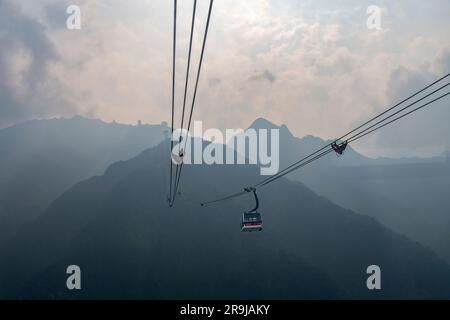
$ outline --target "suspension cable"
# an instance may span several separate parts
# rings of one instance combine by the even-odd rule
[[[428,85],[422,89],[416,92],[400,102],[391,107],[379,114],[373,117],[359,126],[343,135],[335,140],[341,140],[372,122],[373,121],[379,118],[383,115],[391,111],[405,102],[416,96],[441,81],[450,76],[450,74],[448,74]],[[329,143],[316,151],[312,153],[292,164],[275,175],[267,178],[256,185],[257,186],[261,185],[267,181],[272,179],[276,176],[279,175],[300,163],[306,160],[324,150],[330,147],[332,143]],[[441,87],[439,90],[443,88]],[[437,91],[437,90],[432,93]]]
[[[192,49],[193,35],[195,25],[195,21],[196,11],[197,0],[194,0],[193,5],[193,10],[191,27],[189,44],[188,55],[185,83],[182,112],[181,119],[181,130],[183,130],[184,124],[186,100],[187,96],[187,92],[189,80],[190,66]],[[178,181],[179,168],[179,164],[177,164],[176,167],[175,178],[175,182]],[[182,135],[180,135],[179,142],[180,144],[182,139]]]
[[[176,53],[176,30],[177,24],[176,26],[177,18],[177,0],[174,0],[174,14],[173,37],[173,56],[172,65],[173,63],[172,70],[172,95],[171,118],[171,126],[170,149],[170,159],[169,157],[170,165],[169,197],[168,195],[169,203],[171,207],[171,201],[170,199],[172,194],[173,178],[173,169],[172,156],[173,142],[172,138],[174,129],[174,121],[175,87],[175,75],[176,69],[175,65]]]
[[[341,147],[345,144],[358,140],[363,137],[384,127],[401,119],[406,116],[415,112],[449,95],[450,95],[450,91],[422,105],[387,122],[384,122],[391,118],[437,92],[450,85],[450,83],[447,84],[442,86],[432,92],[408,105],[368,127],[350,137],[346,141],[339,144]],[[332,152],[333,152],[333,149],[324,150],[332,145],[330,143],[282,170],[282,171],[275,175],[265,179],[259,183],[250,188],[258,188],[266,185],[290,173],[315,161]],[[339,140],[353,133],[388,112],[437,83],[448,77],[450,74],[448,74],[419,91],[418,91],[406,99],[390,108],[349,132],[337,140]],[[202,206],[205,205],[227,200],[241,196],[249,191],[246,187],[244,191],[212,201],[201,203]]]
[[[200,58],[196,79],[194,91],[192,101],[187,130],[189,132],[191,124],[193,112],[195,105],[196,97],[198,86],[204,55],[209,27],[212,9],[214,0],[210,0],[210,4],[209,7],[207,20],[205,29],[203,41]],[[173,197],[172,204],[174,203],[176,196],[180,180],[184,162],[181,162],[179,172],[177,179],[175,183],[175,189]],[[183,153],[186,150],[187,138],[184,142]]]

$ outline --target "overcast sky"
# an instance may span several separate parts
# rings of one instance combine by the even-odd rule
[[[286,124],[297,137],[310,134],[324,138],[336,137],[388,106],[450,71],[450,0],[413,1],[293,0],[215,0],[194,119],[204,120],[204,127],[232,128],[247,127],[256,117],[264,117],[277,124]],[[139,119],[146,123],[170,122],[172,26],[173,1],[165,0],[13,0],[0,0],[0,128],[33,118],[79,115],[135,124]],[[356,144],[356,149],[370,156],[431,155],[450,149],[450,98]],[[181,107],[192,5],[192,0],[179,0],[179,27],[177,67],[177,109]],[[209,0],[197,0],[199,5],[194,44],[193,67],[197,64]],[[66,9],[71,3],[81,7],[82,30],[66,29]],[[369,30],[366,26],[368,5],[377,5],[382,9],[380,30]]]

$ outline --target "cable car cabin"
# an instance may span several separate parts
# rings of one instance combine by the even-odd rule
[[[261,231],[262,229],[262,219],[261,214],[255,211],[251,212],[247,212],[243,213],[241,223],[241,231],[244,232]]]

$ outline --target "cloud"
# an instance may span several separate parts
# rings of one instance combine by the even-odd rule
[[[53,28],[58,29],[65,28],[66,26],[66,18],[67,20],[66,10],[70,3],[67,1],[60,1],[56,3],[51,3],[44,7],[46,21],[47,21],[49,26]]]
[[[441,155],[450,149],[450,127],[447,120],[450,119],[450,100],[448,96],[402,119],[372,135],[367,137],[364,143],[371,145],[369,154],[375,156],[379,154],[394,156],[401,154],[406,155],[419,155],[424,156]],[[429,64],[425,64],[422,70],[414,70],[402,67],[393,70],[390,77],[388,90],[389,100],[392,105],[396,104],[422,88],[437,80],[438,76],[426,68]],[[442,86],[449,83],[449,79],[435,85],[423,93],[401,105],[396,111],[423,97]],[[432,96],[407,109],[408,111],[418,107],[448,92],[448,89],[443,89]],[[441,63],[442,54],[436,56],[436,63]]]
[[[42,25],[22,13],[19,7],[8,1],[0,1],[0,99],[1,103],[0,114],[0,127],[13,122],[28,118],[49,115],[55,112],[63,112],[65,107],[64,103],[54,91],[56,83],[49,79],[47,68],[50,63],[58,60],[58,55],[48,38]],[[60,104],[56,110],[55,102]]]
[[[247,0],[215,1],[193,119],[203,119],[205,127],[233,128],[248,126],[256,117],[265,117],[277,123],[284,123],[298,136],[309,134],[332,139],[351,129],[429,79],[436,78],[449,68],[449,2],[444,0],[406,2],[378,1],[382,11],[382,31],[368,30],[366,25],[368,1],[345,1]],[[13,123],[23,119],[74,113],[131,123],[141,119],[145,122],[161,122],[170,118],[172,51],[172,2],[165,0],[135,0],[131,2],[119,0],[74,0],[82,9],[82,31],[70,31],[64,28],[66,0],[15,0],[16,6],[9,4],[5,16],[8,26],[0,19],[1,62],[0,67],[2,101],[16,107],[0,110],[2,123]],[[184,81],[192,2],[179,0],[177,44],[176,112],[180,114]],[[209,1],[199,1],[194,39],[190,95],[198,61]],[[391,146],[386,139],[372,139],[358,145],[362,151]],[[26,35],[15,29],[22,20],[34,26]],[[414,148],[415,142],[404,140],[404,148]],[[418,132],[416,127],[409,127],[409,132]]]
[[[450,73],[450,47],[446,47],[448,48],[441,48],[438,52],[433,62],[432,63],[432,68],[434,73],[444,75]]]
[[[213,77],[215,78],[211,78],[209,81],[209,86],[212,87],[220,85],[221,81],[221,79],[217,78]]]
[[[254,81],[262,80],[266,80],[272,83],[276,81],[276,76],[268,70],[263,70],[265,71],[261,74],[256,75],[249,77],[249,80]]]

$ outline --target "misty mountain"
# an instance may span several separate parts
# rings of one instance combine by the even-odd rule
[[[365,157],[357,152],[349,145],[344,155],[339,158],[333,153],[287,176],[291,180],[300,181],[316,192],[332,201],[338,205],[375,218],[390,228],[430,247],[450,263],[450,249],[448,245],[450,238],[450,198],[446,195],[450,189],[450,162],[443,157],[436,157],[427,159],[417,158],[407,158],[395,159],[383,158],[373,159]],[[280,168],[283,168],[313,152],[332,141],[326,141],[316,137],[308,136],[301,138],[294,137],[285,126],[277,126],[263,119],[258,119],[249,127],[259,129],[263,128],[272,129],[277,127],[280,131]]]
[[[262,129],[278,129],[280,133],[280,147],[282,162],[282,167],[289,165],[294,161],[302,158],[317,150],[327,144],[334,142],[334,140],[325,140],[319,137],[309,135],[299,138],[292,134],[286,125],[279,126],[263,118],[257,118],[249,127],[257,130]],[[422,158],[416,157],[390,158],[386,157],[370,158],[363,155],[354,150],[351,145],[347,146],[345,154],[345,161],[336,157],[325,157],[320,160],[321,163],[337,166],[357,166],[381,165],[400,164],[398,165],[409,164],[439,162],[445,161],[444,157]],[[308,168],[303,169],[308,171]]]
[[[0,130],[0,246],[25,223],[31,220],[48,207],[50,203],[75,183],[94,175],[102,174],[109,165],[120,160],[125,160],[135,156],[147,148],[151,147],[163,140],[164,132],[167,128],[164,124],[158,125],[145,125],[135,126],[110,123],[78,117],[67,119],[36,120]]]
[[[250,195],[202,208],[199,203],[237,190],[260,179],[257,166],[235,165],[187,165],[183,173],[181,192],[174,207],[170,209],[166,201],[169,143],[166,142],[130,160],[115,163],[101,176],[97,176],[76,184],[52,203],[45,212],[19,232],[2,255],[0,269],[0,294],[9,298],[259,298],[450,298],[450,268],[431,251],[414,242],[392,232],[373,219],[342,208],[317,195],[300,183],[282,179],[260,191],[260,209],[264,218],[264,230],[260,233],[244,234],[240,232],[239,223],[241,213],[255,205]],[[66,289],[66,267],[72,264],[80,265],[82,272],[82,290],[74,292]],[[369,291],[366,287],[366,268],[373,264],[380,265],[382,272],[382,291]]]

